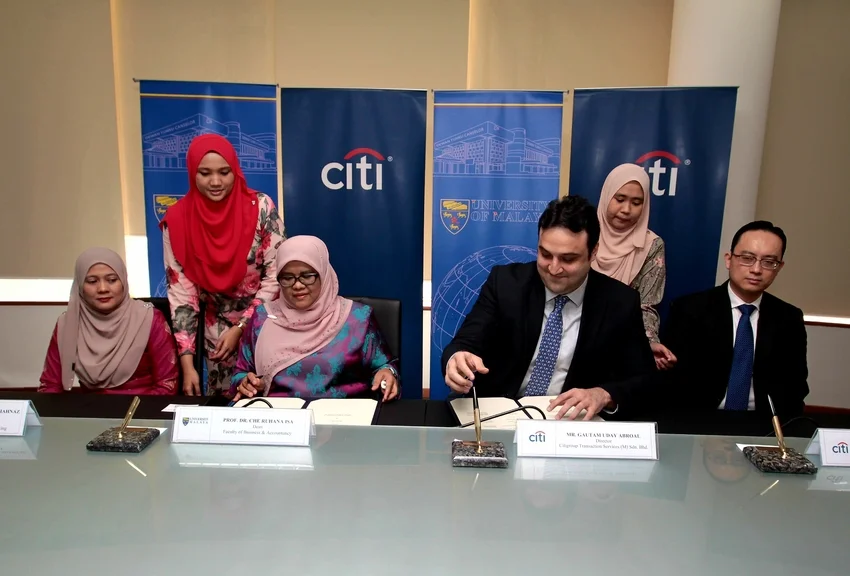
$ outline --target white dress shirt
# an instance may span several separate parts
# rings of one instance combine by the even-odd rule
[[[584,281],[575,291],[565,295],[570,299],[565,304],[562,310],[562,331],[559,352],[547,392],[547,396],[555,396],[561,393],[561,389],[569,370],[575,352],[581,320],[582,310],[587,284],[587,277]],[[546,323],[555,306],[555,298],[559,296],[545,287],[546,300],[544,308],[544,315],[539,338],[533,356],[519,390],[519,397],[524,396],[539,353],[540,346]]]
[[[739,298],[733,291],[729,283],[728,289],[732,310],[731,310],[733,321],[733,348],[734,348],[737,332],[738,325],[742,315],[738,307],[748,303]],[[754,351],[757,340],[758,320],[762,296],[751,303],[756,309],[751,313],[750,318],[753,333]],[[751,378],[748,405],[748,410],[751,411],[755,410],[755,400],[754,391]],[[725,409],[726,393],[723,399],[719,404],[718,409]]]

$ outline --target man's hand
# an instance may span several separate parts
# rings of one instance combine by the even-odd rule
[[[490,370],[485,367],[481,358],[469,352],[456,352],[449,360],[446,367],[446,372],[445,381],[449,388],[456,392],[464,394],[468,393],[471,388],[476,373],[487,374]]]
[[[559,395],[551,401],[548,411],[552,411],[560,405],[561,409],[556,412],[555,419],[559,420],[565,417],[569,420],[575,420],[584,409],[586,413],[583,420],[588,421],[595,417],[604,407],[612,411],[615,406],[609,393],[603,389],[597,387],[589,389],[574,388]],[[574,407],[573,412],[568,412]]]

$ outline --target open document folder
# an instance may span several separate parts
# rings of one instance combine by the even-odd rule
[[[378,404],[375,399],[340,399],[323,398],[312,400],[305,408],[312,411],[315,425],[335,425],[368,426],[372,424]],[[304,399],[287,397],[264,397],[263,400],[267,401],[275,408],[300,409],[304,407],[306,403]],[[236,403],[234,407],[243,407],[253,399],[242,399]],[[250,408],[268,408],[264,402],[258,402],[251,405]]]
[[[546,419],[554,419],[557,412],[556,408],[551,412],[546,412],[551,401],[556,396],[533,396],[531,397],[524,397],[517,400],[509,398],[479,398],[479,409],[481,419],[521,406],[536,406],[546,414]],[[527,410],[527,415],[524,411],[519,411],[490,420],[482,421],[482,429],[516,430],[516,420],[525,419],[533,419],[542,420],[543,416],[535,410]],[[462,426],[473,421],[473,406],[471,398],[458,398],[449,402]],[[583,410],[577,419],[583,419],[587,411]],[[591,421],[604,421],[596,415]]]

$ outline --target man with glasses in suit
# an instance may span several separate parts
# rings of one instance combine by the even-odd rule
[[[766,221],[756,221],[743,226],[734,236],[730,252],[724,256],[730,279],[720,286],[675,300],[671,306],[662,339],[678,360],[667,376],[667,396],[680,408],[692,411],[726,410],[731,411],[754,411],[769,414],[768,394],[773,401],[778,415],[784,421],[802,414],[809,389],[807,382],[807,335],[801,310],[766,292],[783,268],[787,239],[782,229]]]

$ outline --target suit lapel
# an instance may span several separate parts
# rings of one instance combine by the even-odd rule
[[[768,391],[762,391],[759,385],[760,380],[758,377],[761,373],[760,367],[764,367],[773,354],[774,340],[774,335],[776,331],[775,321],[776,317],[774,311],[773,303],[768,294],[764,294],[760,307],[757,322],[757,333],[753,369],[753,381],[754,393],[756,398],[757,408],[761,402],[760,397],[762,392],[766,395]]]
[[[522,340],[521,356],[519,364],[523,367],[523,374],[529,366],[542,331],[544,311],[546,296],[543,284],[535,270],[534,277],[527,297],[524,324],[524,332]]]
[[[716,288],[712,300],[710,315],[711,337],[710,342],[718,342],[718,358],[725,380],[717,383],[725,390],[728,385],[728,379],[731,369],[733,357],[733,323],[731,305],[731,301],[729,297],[728,282]]]
[[[579,367],[582,359],[588,355],[584,351],[591,348],[606,312],[606,301],[599,293],[600,289],[597,280],[597,272],[591,270],[589,274],[583,302],[577,340],[572,362],[566,378],[563,390],[570,388]]]

